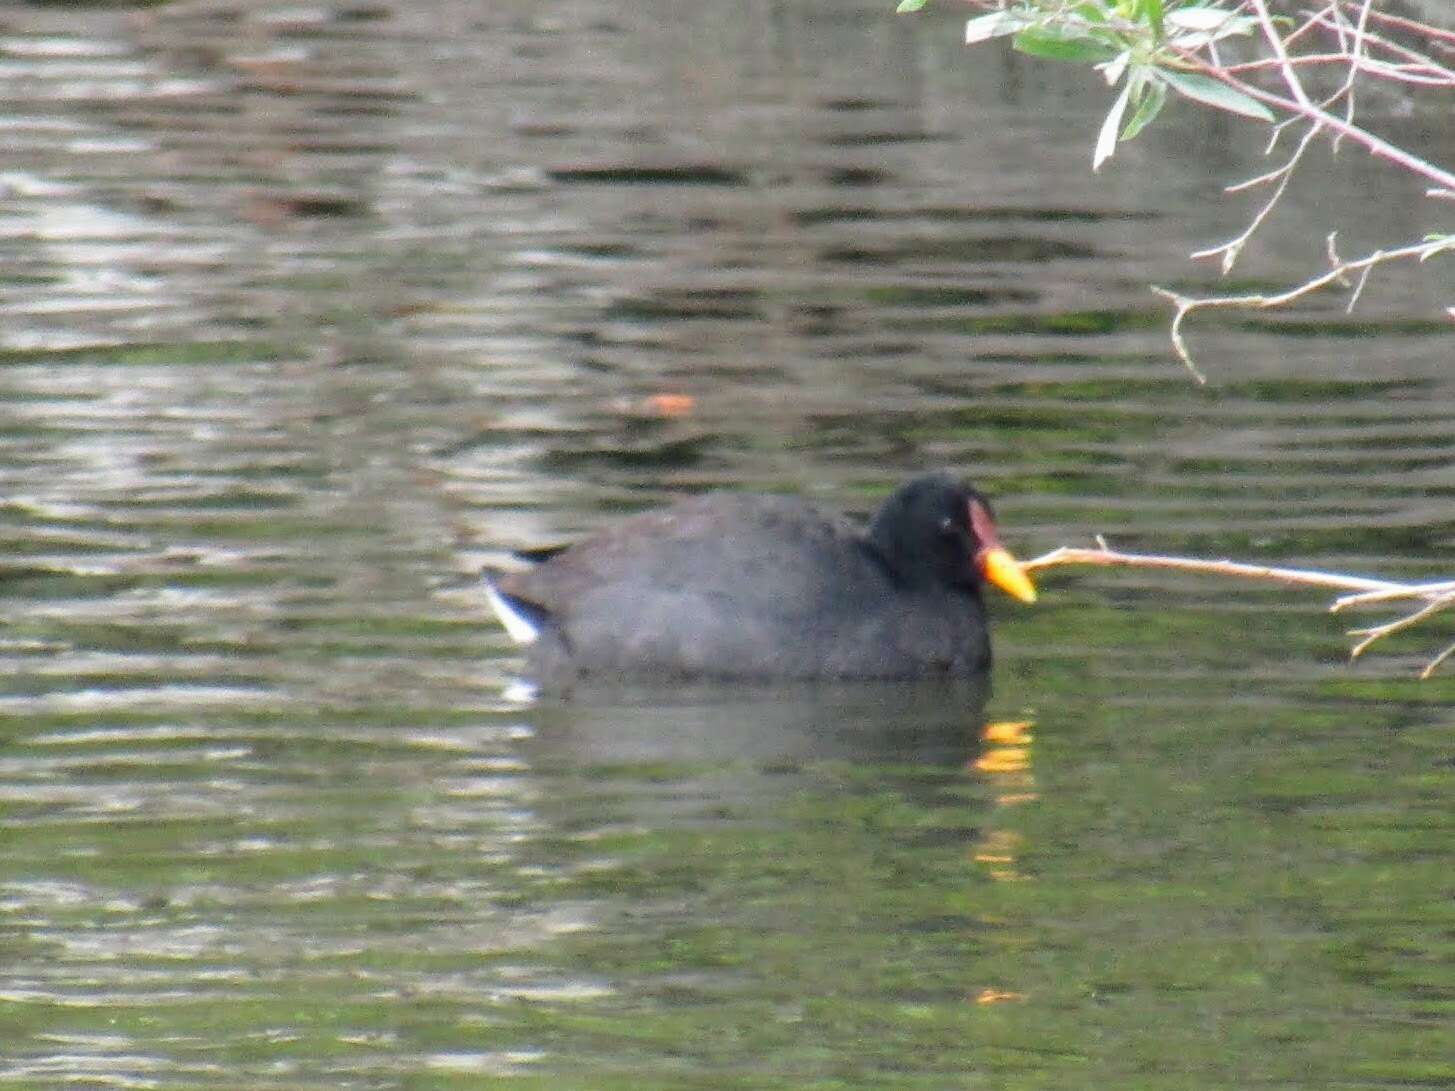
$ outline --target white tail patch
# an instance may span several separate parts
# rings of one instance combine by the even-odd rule
[[[502,698],[506,701],[515,704],[529,705],[534,703],[539,693],[539,688],[534,684],[524,680],[514,679],[505,686],[501,693]],[[525,733],[524,737],[530,737],[533,733],[524,727],[517,729]]]
[[[519,645],[528,645],[534,643],[540,635],[540,628],[536,623],[493,586],[489,580],[485,578],[484,587],[487,598],[494,612],[511,639]]]

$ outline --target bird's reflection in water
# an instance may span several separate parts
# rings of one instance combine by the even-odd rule
[[[934,684],[910,683],[750,687],[701,684],[573,691],[570,703],[542,701],[529,710],[534,736],[523,743],[523,753],[537,773],[576,783],[611,781],[621,805],[630,796],[641,820],[650,821],[664,808],[681,817],[691,812],[766,816],[765,805],[789,800],[832,767],[871,771],[876,767],[940,780],[961,775],[978,751],[987,687],[983,679]]]
[[[683,762],[697,764],[736,761],[776,766],[788,762],[848,761],[870,764],[920,763],[942,767],[973,761],[978,747],[988,686],[983,678],[943,683],[876,683],[781,685],[756,689],[740,685],[686,684],[676,687],[574,688],[570,703],[540,702],[534,708],[536,735],[533,748],[539,757],[593,763]]]
[[[918,836],[928,846],[943,845],[935,829],[964,833],[964,876],[979,872],[999,882],[1024,879],[1017,869],[1018,834],[1004,825],[1009,810],[1036,799],[1028,721],[985,721],[987,685],[972,683],[780,687],[702,686],[573,692],[571,703],[538,702],[531,710],[534,734],[523,746],[526,757],[551,788],[540,810],[577,837],[605,831],[632,837],[663,829],[720,833],[739,822],[794,832],[772,842],[777,853],[814,852],[831,843],[836,851],[881,862],[915,850]],[[813,802],[844,792],[886,792],[907,802],[918,819],[905,826],[865,824],[824,837],[822,829],[863,818],[852,809],[820,808]],[[981,1005],[1025,1000],[1010,982],[979,980],[968,965],[965,998]],[[777,859],[778,871],[765,859],[766,875],[814,874],[814,866]],[[690,848],[680,867],[714,867]],[[712,835],[704,844],[709,856],[731,842]],[[865,876],[865,894],[872,897],[873,878]],[[978,780],[989,792],[970,791]],[[763,843],[745,836],[744,847]]]

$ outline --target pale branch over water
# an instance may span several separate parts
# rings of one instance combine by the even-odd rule
[[[1297,147],[1280,166],[1226,188],[1230,193],[1267,186],[1267,195],[1244,229],[1227,242],[1193,253],[1193,258],[1216,258],[1225,276],[1281,203],[1310,143],[1326,139],[1335,151],[1348,144],[1426,183],[1426,198],[1455,200],[1455,171],[1377,133],[1362,115],[1366,90],[1378,84],[1393,92],[1399,109],[1447,109],[1455,86],[1455,30],[1382,10],[1391,0],[1326,0],[1274,6],[1270,0],[1113,0],[967,0],[979,12],[965,25],[967,45],[1007,36],[1026,54],[1089,64],[1117,91],[1099,130],[1092,158],[1094,171],[1112,157],[1118,144],[1131,139],[1155,120],[1168,98],[1178,96],[1270,126],[1269,156],[1286,133],[1298,134]],[[1334,252],[1335,231],[1327,232],[1327,269],[1284,291],[1197,296],[1155,287],[1175,308],[1170,337],[1177,356],[1199,383],[1207,381],[1196,366],[1182,329],[1188,316],[1200,310],[1277,308],[1334,286],[1346,289],[1351,310],[1373,272],[1394,262],[1420,262],[1455,250],[1455,233],[1431,229],[1423,238],[1386,244],[1350,261]],[[917,11],[929,0],[900,0],[899,11]],[[1437,206],[1430,219],[1438,222],[1445,212]]]
[[[1326,272],[1281,293],[1226,296],[1191,297],[1154,285],[1152,291],[1173,303],[1176,310],[1169,332],[1174,348],[1182,362],[1199,383],[1206,383],[1206,377],[1195,365],[1182,333],[1182,323],[1195,310],[1220,308],[1263,309],[1279,307],[1334,283],[1348,284],[1348,274],[1358,272],[1359,279],[1353,288],[1346,310],[1352,310],[1370,271],[1378,265],[1411,257],[1423,260],[1436,252],[1449,248],[1449,244],[1426,241],[1392,250],[1381,250],[1356,260],[1345,261],[1339,258],[1335,249],[1336,236],[1330,235],[1326,241],[1330,264]],[[1226,250],[1230,253],[1245,242],[1271,208],[1271,203],[1256,219],[1248,232],[1226,245],[1193,256],[1204,256]]]
[[[1248,240],[1255,234],[1280,200],[1311,139],[1322,134],[1331,137],[1336,148],[1346,139],[1434,184],[1426,196],[1448,199],[1455,190],[1455,174],[1385,140],[1355,123],[1356,76],[1417,84],[1448,91],[1455,89],[1455,73],[1426,54],[1387,40],[1368,29],[1369,21],[1382,18],[1371,0],[1360,0],[1355,4],[1333,0],[1317,10],[1305,13],[1302,26],[1282,38],[1265,0],[1245,0],[1239,9],[1251,11],[1272,56],[1242,65],[1223,64],[1215,50],[1175,49],[1187,65],[1284,115],[1284,120],[1275,126],[1269,153],[1285,127],[1300,122],[1308,124],[1297,149],[1281,168],[1226,188],[1229,193],[1276,181],[1272,195],[1241,234],[1226,244],[1194,253],[1193,258],[1221,256],[1223,273],[1228,274]],[[1340,259],[1334,250],[1335,233],[1328,234],[1329,269],[1284,292],[1194,298],[1154,286],[1153,290],[1175,304],[1171,338],[1179,358],[1199,383],[1205,382],[1182,335],[1182,323],[1192,311],[1207,308],[1266,308],[1282,306],[1335,283],[1351,288],[1346,310],[1353,310],[1371,272],[1379,265],[1412,258],[1422,261],[1451,248],[1451,236],[1431,235],[1416,244],[1378,250],[1353,262]],[[1341,60],[1347,65],[1347,74],[1337,90],[1317,102],[1304,86],[1298,70],[1309,63],[1337,63]],[[1335,36],[1336,52],[1296,55],[1288,48],[1316,27]],[[1242,78],[1243,73],[1265,68],[1278,72],[1288,91],[1286,97]],[[1427,40],[1442,40],[1449,32],[1405,20],[1400,29],[1421,33]],[[1371,58],[1373,49],[1382,49],[1399,59],[1396,65]],[[1342,118],[1329,110],[1341,100],[1345,103]],[[1352,287],[1346,274],[1360,274]],[[1353,10],[1354,20],[1345,15],[1346,7]]]
[[[1330,613],[1356,606],[1367,606],[1402,600],[1414,600],[1419,604],[1410,612],[1385,624],[1348,630],[1348,635],[1362,638],[1350,652],[1355,659],[1378,640],[1422,622],[1437,613],[1455,605],[1455,581],[1411,583],[1333,572],[1270,566],[1229,560],[1212,560],[1166,555],[1128,553],[1110,548],[1100,536],[1096,548],[1060,547],[1021,564],[1027,572],[1065,565],[1148,568],[1233,577],[1274,582],[1291,586],[1309,586],[1348,592],[1330,604]],[[1420,675],[1426,679],[1455,652],[1454,643],[1432,658]]]

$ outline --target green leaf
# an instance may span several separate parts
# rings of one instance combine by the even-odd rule
[[[965,32],[965,44],[974,44],[994,38],[1019,32],[1028,25],[1026,19],[1021,15],[1007,11],[999,11],[976,17],[967,21]]]
[[[1249,16],[1239,16],[1229,12],[1211,8],[1189,8],[1170,11],[1166,15],[1166,24],[1170,32],[1170,42],[1180,49],[1194,51],[1201,49],[1211,43],[1236,35],[1248,35],[1256,29],[1256,20]]]
[[[1101,71],[1109,86],[1115,86],[1125,72],[1132,59],[1130,51],[1124,50],[1111,60],[1095,66]]]
[[[1129,80],[1118,96],[1103,122],[1098,137],[1093,157],[1093,171],[1097,170],[1114,152],[1122,119],[1130,98],[1132,85]]]
[[[1163,68],[1158,70],[1158,76],[1181,95],[1218,109],[1265,121],[1274,121],[1274,116],[1265,106],[1246,94],[1203,74]]]
[[[1138,0],[1136,11],[1137,19],[1146,23],[1151,27],[1158,39],[1163,38],[1163,30],[1164,8],[1161,0]]]
[[[1231,22],[1237,25],[1252,25],[1255,21],[1251,17],[1237,16],[1230,12],[1213,8],[1198,7],[1194,8],[1180,8],[1166,14],[1166,22],[1180,30],[1215,31]]]
[[[1166,85],[1154,76],[1141,85],[1141,92],[1137,107],[1121,133],[1120,140],[1132,140],[1137,135],[1158,116],[1166,102]]]
[[[1108,59],[1114,53],[1108,46],[1094,39],[1085,37],[1071,37],[1046,29],[1032,27],[1017,33],[1014,43],[1016,50],[1030,55],[1077,63],[1098,62]]]
[[[896,8],[896,13],[899,14],[917,12],[927,5],[928,0],[901,0]]]

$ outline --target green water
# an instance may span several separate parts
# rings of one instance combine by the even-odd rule
[[[1218,187],[1265,168],[1259,140],[1207,125],[1146,132],[1097,177],[1086,169],[1096,121],[1085,87],[1008,57],[967,66],[951,18],[895,21],[884,5],[540,4],[283,7],[202,5],[16,7],[0,40],[0,98],[8,129],[0,224],[0,1088],[1189,1088],[1455,1087],[1455,671],[1415,680],[1452,634],[1438,618],[1348,665],[1346,627],[1390,616],[1329,617],[1320,595],[1133,571],[1047,571],[1037,607],[995,601],[995,693],[874,687],[597,693],[570,705],[521,703],[509,689],[521,663],[486,617],[473,574],[513,549],[553,544],[670,497],[711,488],[777,490],[861,514],[911,472],[951,465],[993,493],[1004,539],[1023,556],[1105,534],[1118,546],[1415,578],[1450,575],[1455,403],[1438,270],[1381,272],[1350,319],[1333,300],[1272,324],[1194,320],[1187,332],[1214,384],[1196,388],[1173,358],[1150,284],[1205,285],[1183,255],[1242,228]],[[1282,283],[1339,216],[1346,253],[1407,235],[1424,198],[1330,168],[1318,193],[1293,193],[1243,282]]]
[[[196,716],[74,714],[7,723],[4,868],[6,1083],[41,1086],[129,1073],[172,1086],[486,1086],[495,1080],[568,1087],[1010,1087],[1439,1086],[1451,1079],[1452,780],[1446,682],[1390,694],[1320,696],[1272,681],[1232,686],[1204,675],[1127,684],[1113,656],[1019,661],[990,706],[1001,741],[979,742],[973,707],[854,692],[635,706],[461,712],[452,705]],[[774,726],[748,754],[709,744],[747,722]],[[1179,614],[1190,650],[1207,652],[1205,619]],[[918,733],[900,747],[908,708]]]

